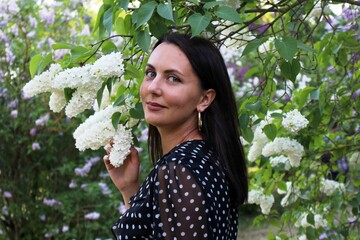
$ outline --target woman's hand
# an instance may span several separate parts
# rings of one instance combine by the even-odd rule
[[[109,157],[112,147],[106,149],[107,153],[103,159],[112,181],[122,194],[127,208],[129,207],[129,201],[132,196],[136,194],[139,189],[139,179],[140,161],[138,155],[138,151],[132,146],[130,150],[130,153],[124,161],[120,167],[116,168],[110,163]]]

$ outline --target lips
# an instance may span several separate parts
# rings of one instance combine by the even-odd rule
[[[147,106],[147,108],[151,111],[157,111],[161,110],[165,108],[166,107],[162,105],[155,102],[146,102]]]

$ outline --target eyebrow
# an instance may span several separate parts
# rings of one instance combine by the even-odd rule
[[[180,74],[180,75],[185,76],[183,73],[175,69],[168,69],[164,71],[166,72],[165,73],[169,74],[170,73],[175,73],[173,72]],[[151,68],[156,69],[152,64],[148,63],[146,65]]]

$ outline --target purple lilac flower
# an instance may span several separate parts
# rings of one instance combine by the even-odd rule
[[[45,221],[46,220],[46,216],[43,214],[44,215],[40,215],[39,218],[41,221]]]
[[[148,140],[148,130],[150,129],[146,128],[145,129],[141,131],[141,135],[138,139],[138,141],[143,142]]]
[[[56,205],[61,206],[62,204],[61,202],[55,199],[44,199],[43,202],[45,205],[52,207]]]
[[[44,126],[49,119],[50,118],[50,114],[48,113],[46,114],[35,121],[35,125],[40,126]]]
[[[360,96],[360,88],[358,89],[352,94],[351,98],[354,99],[355,99]]]
[[[35,18],[31,16],[29,18],[29,22],[30,26],[33,26],[31,27],[36,28],[37,26],[37,22],[36,18]]]
[[[8,216],[9,214],[8,208],[6,205],[2,207],[2,211],[3,215]]]
[[[0,30],[0,41],[2,41],[2,39],[5,43],[9,43],[9,39],[8,38],[2,30]]]
[[[241,84],[244,79],[245,74],[248,72],[249,68],[250,67],[244,67],[240,69],[237,74],[238,76],[239,81]]]
[[[100,159],[100,157],[93,157],[89,159],[86,161],[92,165],[95,165]]]
[[[118,208],[119,213],[124,214],[126,211],[126,207],[124,203],[121,203],[119,207]]]
[[[6,191],[5,192],[4,190],[3,195],[5,198],[10,198],[8,199],[12,198],[12,194],[10,192]]]
[[[13,109],[17,107],[19,101],[17,100],[19,99],[14,99],[14,100],[8,103],[7,106],[8,109]]]
[[[100,215],[98,212],[92,212],[87,214],[83,217],[86,219],[92,220],[96,220],[99,219]]]
[[[103,195],[109,195],[111,192],[109,188],[106,183],[99,182],[98,184],[101,189]]]
[[[35,128],[31,128],[30,133],[29,131],[30,136],[34,137],[36,135],[37,129]]]
[[[41,21],[45,23],[47,25],[53,25],[55,20],[55,13],[53,9],[49,9],[43,8],[45,9],[40,10],[40,13],[39,11]]]
[[[69,226],[65,225],[62,227],[62,232],[68,232],[69,230]]]
[[[38,142],[34,142],[33,144],[32,142],[32,149],[33,151],[38,150],[42,149],[41,148],[40,144]]]
[[[14,109],[16,110],[12,110],[10,114],[11,118],[16,119],[18,115],[18,110]]]
[[[87,175],[90,171],[92,167],[92,164],[89,162],[87,163],[81,168],[75,168],[75,170],[74,171],[77,176],[81,176],[82,177],[87,176]]]
[[[15,56],[10,47],[6,47],[5,50],[6,56],[6,60],[8,63],[12,63],[15,59]]]
[[[8,89],[6,88],[4,88],[0,90],[0,97],[4,98],[5,99],[6,99],[8,95],[7,96]]]

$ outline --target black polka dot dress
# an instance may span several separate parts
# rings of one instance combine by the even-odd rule
[[[238,210],[231,204],[228,185],[224,172],[220,168],[217,156],[208,146],[205,140],[192,140],[178,145],[158,161],[140,188],[137,194],[130,199],[130,207],[113,226],[112,230],[116,239],[233,239],[237,238]]]

